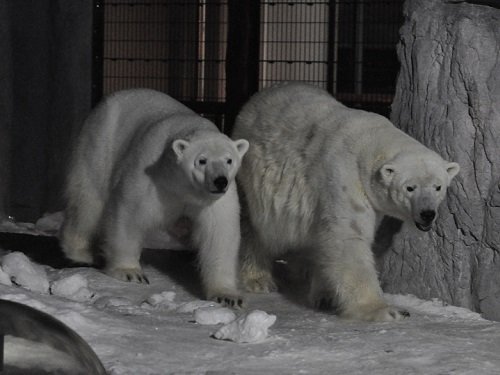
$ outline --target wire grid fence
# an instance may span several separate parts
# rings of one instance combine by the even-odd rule
[[[399,64],[396,55],[396,45],[398,41],[398,30],[402,23],[402,0],[345,0],[331,1],[317,0],[315,1],[261,1],[261,68],[260,87],[266,87],[282,80],[296,80],[308,82],[327,89],[341,101],[364,108],[373,107],[385,113],[392,101]]]
[[[104,31],[103,94],[122,89],[137,87],[146,87],[166,92],[180,100],[193,101],[224,101],[224,70],[227,27],[227,4],[222,1],[209,1],[183,0],[179,1],[163,0],[105,0],[104,5]]]
[[[326,88],[340,100],[347,104],[375,111],[387,115],[392,101],[399,64],[396,55],[399,28],[402,23],[402,0],[350,0],[268,1],[260,0],[260,33],[259,89],[281,81],[291,80],[308,82]],[[198,112],[215,115],[214,120],[219,123],[223,121],[226,79],[225,62],[228,26],[228,0],[104,0],[103,94],[126,88],[146,87],[165,92],[189,105],[204,104]]]

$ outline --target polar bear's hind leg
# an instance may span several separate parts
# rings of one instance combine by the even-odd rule
[[[103,207],[101,202],[96,199],[87,199],[84,204],[76,204],[72,201],[69,202],[64,223],[63,224],[60,236],[61,244],[62,249],[68,259],[78,263],[93,264],[93,257],[91,247],[96,234],[98,223],[99,223]]]

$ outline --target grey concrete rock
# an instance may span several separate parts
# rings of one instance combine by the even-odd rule
[[[500,320],[500,10],[492,7],[436,0],[407,0],[405,7],[405,22],[401,30],[401,39],[398,49],[401,66],[391,118],[397,126],[449,160],[459,162],[461,169],[448,191],[448,197],[441,207],[435,230],[426,233],[420,232],[409,225],[402,225],[394,220],[384,220],[377,237],[379,241],[374,250],[378,256],[381,283],[386,292],[414,294],[422,298],[438,297],[451,304],[472,308],[490,319]]]

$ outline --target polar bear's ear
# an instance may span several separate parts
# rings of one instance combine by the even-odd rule
[[[172,144],[172,148],[175,153],[177,156],[178,160],[181,159],[185,151],[188,147],[189,146],[189,142],[186,141],[181,139],[176,139]]]
[[[383,180],[385,184],[389,185],[393,178],[395,173],[395,166],[391,164],[386,164],[381,167],[380,172],[382,179]]]
[[[249,147],[249,143],[247,140],[243,139],[239,139],[239,140],[234,141],[235,146],[241,158],[242,157],[243,157],[246,152],[248,151]]]
[[[458,163],[452,162],[448,162],[445,167],[449,177],[450,181],[457,175],[460,169],[460,167]]]

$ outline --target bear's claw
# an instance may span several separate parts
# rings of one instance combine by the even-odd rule
[[[397,314],[398,313],[402,318],[405,318],[410,317],[410,313],[406,310],[399,310],[396,312],[394,311],[390,311],[390,314],[396,321],[397,317],[396,318]]]
[[[213,300],[218,303],[226,307],[232,307],[230,308],[240,309],[244,307],[245,303],[243,298],[239,296],[229,295],[217,295],[210,298]]]
[[[149,279],[143,274],[141,269],[131,268],[116,268],[105,272],[112,277],[122,281],[131,282],[150,284]]]

